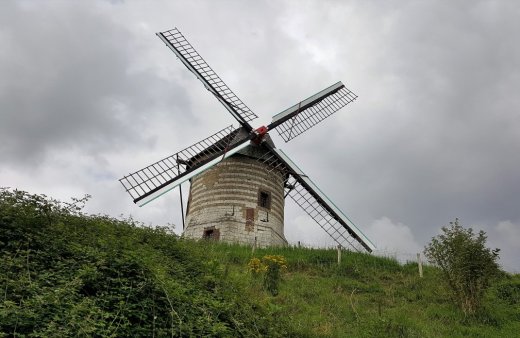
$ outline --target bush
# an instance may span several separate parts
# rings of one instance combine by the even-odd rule
[[[499,249],[491,250],[485,246],[487,237],[482,230],[476,235],[471,228],[467,229],[463,228],[457,219],[447,227],[442,227],[442,234],[434,238],[426,247],[424,252],[429,261],[440,268],[448,285],[453,301],[467,314],[475,314],[480,307],[486,289],[490,286],[490,280],[500,272],[497,262]]]
[[[62,203],[44,196],[0,188],[0,291],[0,336],[51,337],[85,336],[94,337],[228,337],[291,336],[285,318],[271,317],[271,309],[248,298],[240,283],[227,277],[217,260],[207,260],[207,248],[174,236],[164,227],[138,227],[133,220],[119,220],[104,216],[82,214],[80,204],[88,198],[67,203]]]
[[[264,288],[274,296],[278,294],[279,285],[281,280],[281,271],[287,268],[287,263],[285,257],[280,255],[265,255],[261,260],[257,258],[252,258],[248,264],[249,270],[252,274],[254,278],[258,278],[263,273],[263,284]]]
[[[511,305],[520,304],[520,280],[507,280],[503,281],[496,286],[496,292],[497,298],[501,299]]]

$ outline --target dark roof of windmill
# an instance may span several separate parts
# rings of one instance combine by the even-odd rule
[[[228,148],[237,143],[240,142],[249,137],[249,133],[243,128],[238,128],[212,145],[192,157],[185,162],[188,168],[193,166],[210,156],[223,149]],[[261,158],[269,150],[261,144],[255,146],[252,142],[249,146],[237,153],[246,156],[256,158]],[[267,142],[271,147],[276,148],[269,134],[265,134],[263,138],[263,142]]]

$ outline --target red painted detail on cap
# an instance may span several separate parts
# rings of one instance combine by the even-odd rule
[[[267,133],[268,132],[268,128],[265,126],[261,126],[255,130],[256,138],[251,141],[257,145],[260,144],[263,138]]]
[[[265,135],[267,133],[268,129],[266,126],[262,126],[258,128],[254,131],[260,136],[261,136]]]

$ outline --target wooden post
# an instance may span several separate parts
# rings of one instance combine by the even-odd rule
[[[419,275],[422,279],[423,275],[423,271],[422,267],[421,254],[419,253],[417,253],[418,267],[419,271]]]
[[[252,248],[252,254],[256,253],[255,252],[255,250],[257,246],[257,236],[254,237],[254,242]]]
[[[341,263],[341,245],[338,245],[337,248],[337,257],[338,267]]]

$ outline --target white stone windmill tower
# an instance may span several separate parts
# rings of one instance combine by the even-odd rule
[[[136,203],[142,206],[187,181],[191,181],[184,236],[195,238],[210,238],[224,241],[265,246],[287,244],[284,234],[284,203],[286,196],[290,197],[340,245],[370,252],[374,249],[374,245],[308,177],[280,149],[276,149],[268,133],[275,128],[286,142],[304,132],[356,99],[356,95],[339,82],[300,102],[275,116],[269,125],[255,129],[248,123],[257,117],[228,87],[211,68],[177,29],[156,34],[220,102],[240,124],[239,128],[228,127],[185,149],[124,177],[120,181]]]

